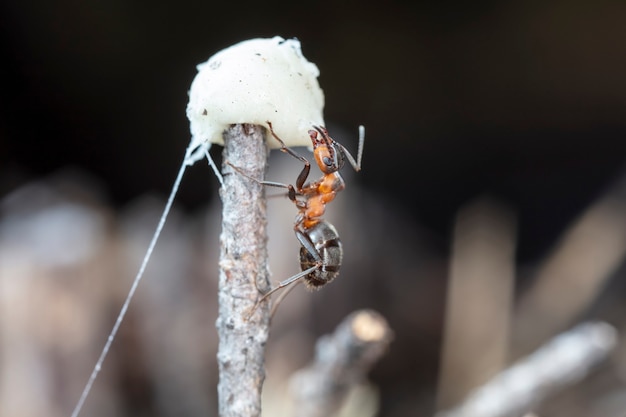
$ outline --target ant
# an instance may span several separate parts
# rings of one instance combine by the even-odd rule
[[[315,125],[308,133],[311,139],[315,161],[323,174],[322,178],[309,184],[305,184],[310,172],[311,164],[307,159],[297,154],[284,143],[273,130],[271,122],[267,121],[271,135],[281,144],[280,150],[303,162],[304,166],[297,178],[295,186],[291,185],[267,181],[261,181],[262,184],[275,187],[288,188],[288,198],[295,203],[299,210],[294,229],[302,226],[301,230],[305,230],[310,228],[320,221],[325,211],[325,205],[333,200],[337,193],[345,188],[345,183],[338,171],[342,168],[347,159],[356,172],[360,172],[364,140],[364,128],[360,125],[359,146],[356,161],[346,148],[330,137],[325,127]],[[298,195],[305,198],[297,199]]]
[[[301,244],[300,253],[301,272],[283,281],[261,297],[252,309],[252,313],[259,304],[276,291],[303,278],[308,289],[318,289],[330,282],[338,276],[343,256],[343,251],[339,236],[334,226],[321,218],[325,212],[326,205],[334,199],[337,193],[345,188],[345,183],[339,172],[347,159],[356,172],[360,171],[364,140],[364,126],[359,126],[359,147],[356,161],[345,147],[330,137],[325,127],[315,125],[308,133],[311,139],[315,161],[324,175],[319,180],[305,184],[310,173],[311,165],[309,161],[288,147],[273,130],[272,123],[267,121],[271,135],[281,144],[280,150],[303,162],[304,166],[297,178],[295,185],[268,181],[261,181],[250,177],[237,168],[233,166],[240,173],[264,185],[288,189],[288,198],[294,202],[299,211],[294,224],[294,230],[297,238]]]

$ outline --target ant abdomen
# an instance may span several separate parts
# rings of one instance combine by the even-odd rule
[[[325,221],[320,221],[306,231],[306,235],[316,249],[316,254],[321,258],[321,262],[315,258],[313,254],[303,246],[300,249],[300,258],[301,270],[304,271],[313,267],[318,267],[304,277],[303,278],[308,289],[318,289],[327,284],[338,276],[343,256],[343,251],[341,242],[337,231],[333,225]]]

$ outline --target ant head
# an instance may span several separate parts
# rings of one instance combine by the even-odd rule
[[[313,126],[314,129],[309,130],[308,132],[311,139],[315,160],[321,171],[325,174],[330,174],[337,171],[343,166],[345,158],[342,148],[329,136],[326,128],[319,126]]]

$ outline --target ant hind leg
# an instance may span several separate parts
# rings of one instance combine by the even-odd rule
[[[300,280],[305,277],[309,274],[320,268],[320,265],[315,265],[281,282],[276,286],[262,296],[255,304],[252,308],[248,315],[246,316],[246,320],[249,319],[256,310],[261,303],[271,295],[280,289],[288,286],[294,283],[299,283],[299,279]],[[283,296],[278,299],[282,301]]]
[[[273,318],[279,306],[289,293],[299,285],[302,281],[298,281],[284,290],[272,304],[271,310],[270,313],[270,318]]]

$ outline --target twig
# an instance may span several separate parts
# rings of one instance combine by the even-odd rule
[[[266,204],[262,185],[234,172],[229,165],[224,164],[224,187],[220,190],[223,206],[223,218],[221,240],[219,289],[219,315],[216,323],[219,339],[218,355],[219,377],[218,389],[219,415],[223,417],[253,417],[261,415],[261,391],[264,378],[264,348],[269,332],[269,312],[265,302],[250,316],[250,312],[259,296],[259,288],[264,289],[269,286],[267,261]],[[255,178],[263,178],[267,160],[267,147],[264,140],[262,127],[248,124],[230,126],[224,135],[224,160],[248,173]]]
[[[555,392],[584,378],[593,366],[605,358],[615,347],[617,343],[616,329],[604,322],[582,324],[558,336],[529,356],[516,363],[470,395],[461,406],[450,411],[438,413],[435,417],[516,417],[531,410],[544,399]]]
[[[518,304],[518,311],[513,326],[515,356],[526,353],[534,349],[544,340],[561,331],[572,323],[598,299],[598,294],[603,290],[618,268],[623,264],[626,257],[626,218],[624,214],[626,207],[626,178],[621,178],[606,194],[592,204],[568,229],[555,250],[547,259],[533,280],[533,284],[524,294]]]
[[[446,408],[460,402],[472,388],[481,385],[505,367],[509,343],[509,327],[514,281],[515,221],[513,214],[505,207],[487,198],[482,198],[461,209],[456,221],[446,307],[446,318],[438,394],[438,408]]]
[[[385,352],[392,338],[392,333],[385,319],[379,314],[371,310],[360,310],[348,316],[337,328],[333,334],[322,337],[318,342],[316,348],[316,357],[314,363],[294,375],[290,383],[291,391],[295,401],[294,411],[300,417],[328,417],[338,410],[351,387],[362,381],[366,374],[374,364]]]

